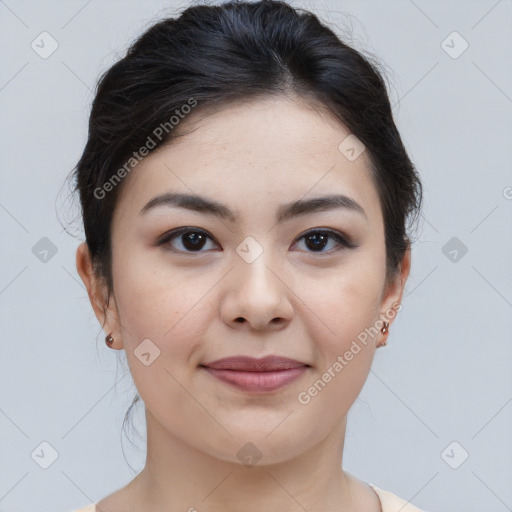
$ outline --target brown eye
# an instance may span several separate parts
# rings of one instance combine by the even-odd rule
[[[298,240],[304,240],[306,246],[308,250],[307,252],[313,252],[322,253],[335,252],[343,247],[348,248],[353,248],[357,246],[335,231],[331,230],[314,230],[302,235]],[[331,250],[333,246],[339,248],[332,252]],[[329,250],[324,250],[327,246]],[[329,242],[335,242],[334,245]]]
[[[164,235],[156,244],[161,245],[170,246],[171,250],[175,250],[179,252],[207,252],[202,250],[209,240],[213,240],[211,236],[203,230],[192,228],[180,228]]]
[[[187,253],[197,253],[206,252],[213,248],[208,246],[208,242],[211,241],[216,245],[218,245],[210,234],[203,230],[197,228],[187,227],[182,227],[162,235],[156,245],[165,246],[176,252]],[[318,230],[308,231],[297,240],[304,241],[306,248],[306,252],[322,254],[328,254],[346,248],[353,248],[358,247],[348,239],[336,231],[326,229]]]

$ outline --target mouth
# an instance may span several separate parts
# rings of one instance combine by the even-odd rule
[[[199,365],[206,371],[215,378],[240,390],[253,393],[265,393],[275,391],[293,382],[307,371],[310,365],[292,359],[275,356],[268,356],[260,359],[244,356],[238,356],[222,359]]]

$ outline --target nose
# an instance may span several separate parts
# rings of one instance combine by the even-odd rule
[[[290,296],[294,294],[290,289],[283,272],[273,268],[269,260],[264,257],[265,252],[250,264],[241,259],[235,263],[235,268],[228,274],[226,283],[227,290],[223,297],[221,308],[222,319],[230,328],[253,330],[279,330],[285,328],[293,317],[293,307],[290,301]]]

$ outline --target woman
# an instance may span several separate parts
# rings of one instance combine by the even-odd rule
[[[166,19],[149,28],[100,80],[90,118],[88,143],[76,168],[76,187],[80,195],[86,241],[78,247],[76,265],[110,349],[125,350],[131,373],[146,410],[147,452],[145,468],[126,486],[80,512],[177,511],[279,511],[411,512],[420,510],[394,494],[362,481],[343,469],[342,460],[347,414],[366,381],[376,348],[385,345],[410,271],[410,244],[406,223],[420,212],[422,185],[395,126],[384,82],[375,67],[310,14],[295,10],[284,2],[267,1],[190,7],[176,19]]]

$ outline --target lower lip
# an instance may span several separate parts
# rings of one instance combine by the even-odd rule
[[[267,392],[274,391],[281,388],[295,380],[301,376],[309,367],[303,366],[297,368],[275,371],[256,372],[232,370],[225,370],[215,369],[208,367],[203,368],[218,379],[244,391],[251,392]]]

